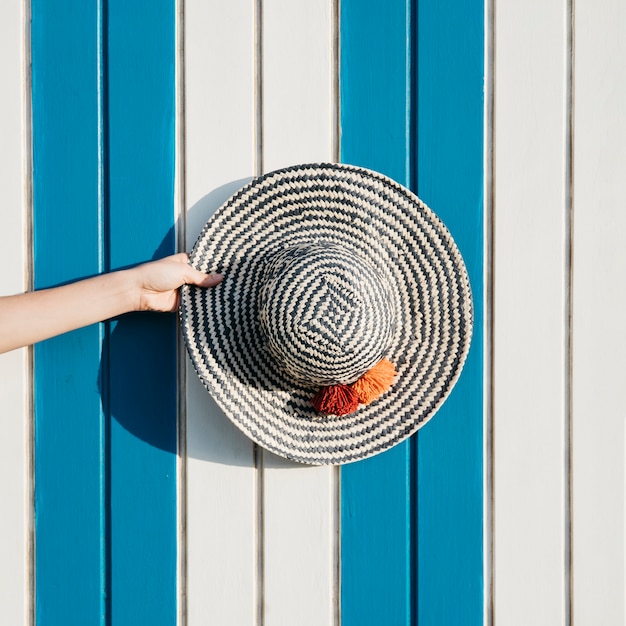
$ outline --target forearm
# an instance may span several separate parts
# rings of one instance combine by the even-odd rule
[[[37,342],[50,337],[131,311],[147,310],[167,312],[177,311],[179,303],[179,287],[184,284],[190,284],[205,288],[217,285],[223,278],[218,274],[206,274],[189,266],[187,253],[180,253],[159,260],[138,265],[131,269],[114,272],[60,287],[8,297],[0,297],[0,353]]]
[[[59,334],[128,312],[137,308],[139,299],[137,282],[133,270],[125,270],[99,276],[60,287],[0,298],[0,353],[37,342]]]

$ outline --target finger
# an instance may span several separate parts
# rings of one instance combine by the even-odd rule
[[[199,286],[208,287],[213,287],[221,283],[224,277],[220,274],[214,273],[213,274],[205,275],[205,277]]]
[[[217,273],[207,274],[190,267],[185,280],[186,283],[202,287],[211,287],[220,283],[223,279],[223,275]]]

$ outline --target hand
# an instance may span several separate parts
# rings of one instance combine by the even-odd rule
[[[206,274],[193,268],[189,263],[189,256],[185,253],[180,253],[160,260],[139,265],[131,270],[136,276],[138,291],[137,311],[152,311],[169,312],[177,310],[179,303],[179,288],[184,284],[189,284],[201,287],[213,287],[221,282],[223,277],[219,274]]]
[[[206,274],[189,266],[187,254],[182,253],[137,266],[132,269],[117,271],[53,288],[11,296],[0,297],[0,353],[37,342],[65,332],[132,311],[143,311],[147,310],[167,312],[175,311],[179,304],[179,287],[184,284],[191,284],[203,287],[212,287],[221,282],[223,276],[216,274]]]

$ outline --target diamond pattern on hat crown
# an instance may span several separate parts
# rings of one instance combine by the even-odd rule
[[[266,335],[268,349],[286,376],[315,385],[325,385],[353,382],[382,358],[388,347],[392,333],[393,319],[386,287],[378,274],[366,263],[352,252],[331,243],[294,245],[278,253],[267,265],[265,275],[259,279],[264,283],[261,291],[260,323]]]
[[[364,317],[363,310],[364,301],[359,293],[347,286],[341,284],[337,277],[324,275],[320,281],[318,289],[322,302],[318,310],[309,309],[304,315],[300,326],[311,338],[318,337],[325,338],[327,351],[343,354],[354,345],[355,335],[363,334]]]

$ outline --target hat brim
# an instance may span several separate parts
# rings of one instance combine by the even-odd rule
[[[185,285],[181,295],[182,328],[189,355],[202,382],[231,421],[256,443],[279,455],[307,464],[344,464],[375,455],[410,437],[435,414],[457,382],[470,346],[473,318],[470,284],[463,259],[446,226],[412,192],[379,173],[343,164],[299,165],[267,174],[250,182],[220,207],[206,224],[189,257],[192,265],[203,272],[219,272],[226,276],[217,288],[207,290]],[[387,356],[399,372],[391,389],[375,402],[341,418],[317,413],[310,402],[317,389],[284,376],[268,353],[258,319],[259,277],[266,262],[286,246],[312,244],[336,244],[367,260],[392,287],[397,328]]]

